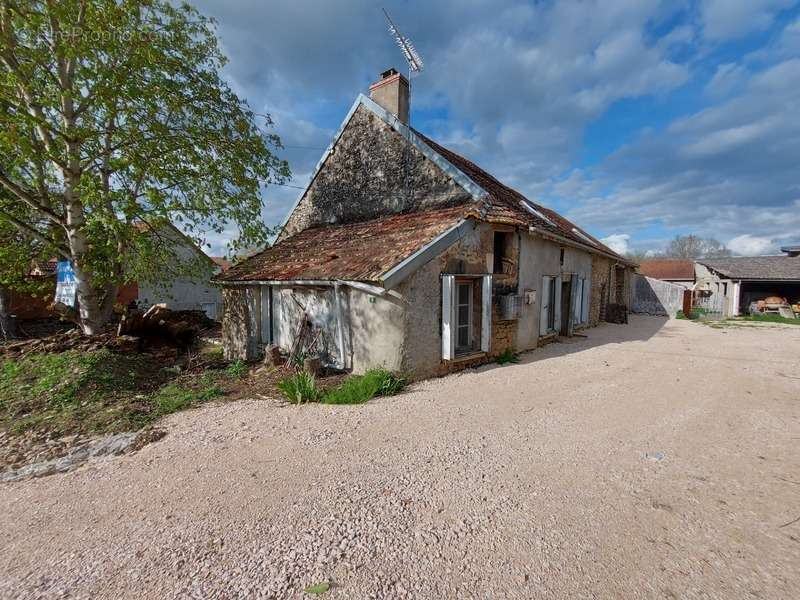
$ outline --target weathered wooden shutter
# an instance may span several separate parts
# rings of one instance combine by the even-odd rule
[[[572,274],[570,281],[570,301],[567,333],[569,336],[573,336],[575,325],[579,322],[580,314],[580,303],[581,297],[580,280],[576,274]]]
[[[552,309],[555,315],[554,324],[554,331],[560,332],[561,326],[561,296],[562,278],[560,274],[554,279],[553,284],[555,288],[554,307]]]
[[[581,319],[581,323],[588,323],[589,319],[589,309],[591,286],[590,280],[584,277],[582,280],[582,293],[583,297]]]
[[[455,277],[452,275],[444,275],[442,278],[442,358],[446,360],[453,360],[455,353],[456,322],[455,307]]]
[[[490,349],[492,318],[492,275],[487,275],[482,278],[482,292],[481,296],[482,302],[481,333],[481,339],[480,343],[481,351],[488,352]]]
[[[546,335],[548,331],[549,312],[550,308],[549,302],[550,296],[550,287],[552,283],[551,277],[545,275],[542,279],[541,300],[540,329],[540,335]]]
[[[259,286],[247,286],[245,294],[247,305],[248,330],[247,349],[247,360],[252,360],[258,355],[258,346],[261,341],[261,299]]]

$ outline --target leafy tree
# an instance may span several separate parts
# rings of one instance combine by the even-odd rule
[[[691,234],[684,236],[677,236],[668,245],[664,252],[664,256],[668,257],[693,259],[700,258],[714,258],[730,256],[732,252],[725,247],[722,243],[715,239],[711,238],[702,238]]]
[[[132,279],[157,280],[178,275],[177,270],[191,271],[200,265],[177,264],[172,246],[153,233],[172,222],[200,244],[206,231],[221,233],[231,223],[239,227],[240,238],[231,250],[265,243],[269,231],[261,218],[261,186],[283,182],[289,175],[288,165],[273,154],[280,145],[279,137],[264,130],[272,124],[268,115],[256,115],[222,80],[219,72],[225,61],[218,47],[212,22],[188,5],[175,6],[163,0],[0,0],[0,187],[7,195],[0,202],[0,222],[72,263],[76,274],[79,322],[85,334],[98,332],[109,318],[119,284]]]
[[[47,289],[46,282],[39,278],[30,277],[31,270],[37,260],[45,260],[50,253],[48,248],[38,240],[24,235],[12,224],[0,219],[0,338],[13,336],[16,328],[11,316],[11,292],[16,291],[33,295],[43,294]],[[0,187],[0,210],[11,205],[13,201]],[[22,207],[27,223],[31,218],[31,214]]]

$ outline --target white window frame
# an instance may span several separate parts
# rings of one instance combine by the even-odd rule
[[[480,351],[489,352],[491,334],[492,278],[491,274],[469,275],[443,274],[442,279],[442,359],[447,360],[454,360],[459,356],[456,351],[457,336],[458,332],[456,311],[457,307],[457,280],[470,278],[472,279],[481,278],[481,324]],[[474,303],[469,315],[471,320]],[[472,335],[472,325],[470,321],[470,335]]]

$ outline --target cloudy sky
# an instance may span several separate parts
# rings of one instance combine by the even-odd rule
[[[509,185],[568,216],[619,250],[660,250],[674,235],[690,233],[715,237],[740,254],[774,253],[780,245],[800,238],[800,0],[635,0],[504,2],[497,0],[417,1],[317,0],[194,0],[200,11],[216,18],[231,84],[259,112],[271,113],[294,175],[291,185],[302,186],[354,100],[385,68],[404,64],[387,31],[380,7],[384,5],[427,62],[425,72],[413,82],[413,126],[470,158]],[[280,223],[301,190],[274,186],[266,189],[264,217],[271,224]]]

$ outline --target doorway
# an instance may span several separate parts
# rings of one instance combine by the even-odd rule
[[[571,313],[570,308],[572,305],[572,283],[571,278],[561,282],[560,314],[561,318],[559,333],[562,336],[570,336],[570,325]]]

